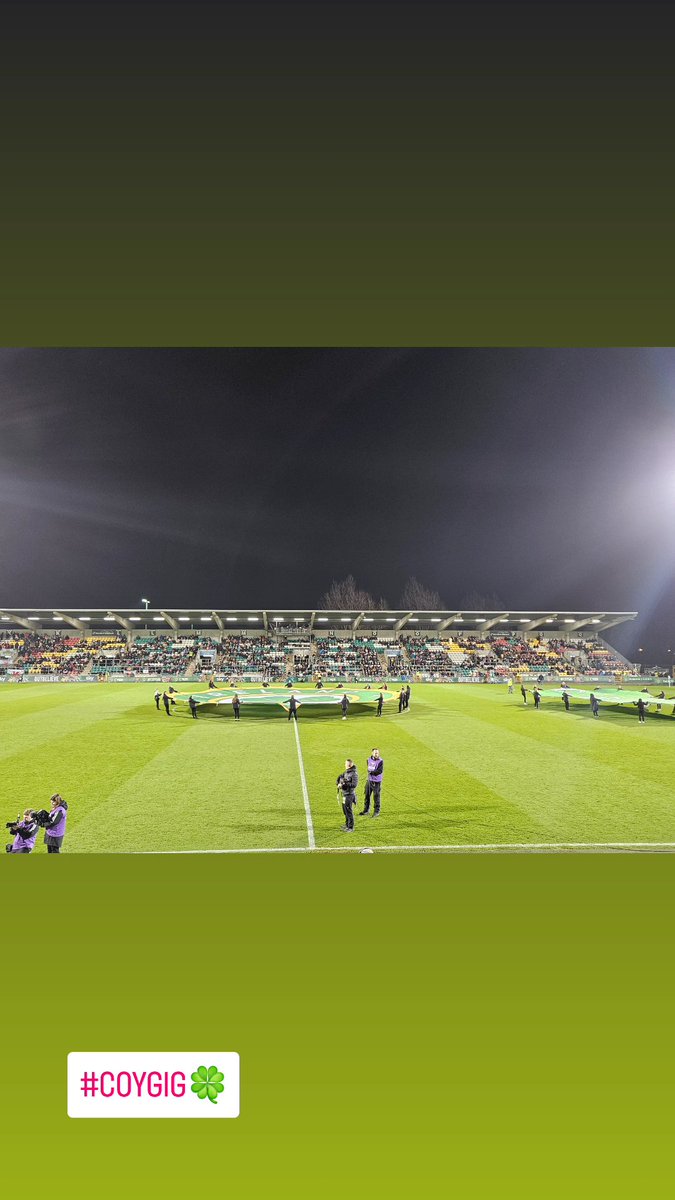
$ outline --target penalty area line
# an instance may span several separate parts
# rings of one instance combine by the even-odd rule
[[[294,728],[301,782],[309,846],[310,851],[316,848],[311,809],[308,792],[305,773],[298,728],[297,718],[293,718],[292,723]]]

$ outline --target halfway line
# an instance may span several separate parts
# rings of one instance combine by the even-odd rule
[[[297,719],[291,720],[294,727],[301,781],[307,828],[309,847],[310,851],[316,848],[311,810],[306,780],[298,728]]]

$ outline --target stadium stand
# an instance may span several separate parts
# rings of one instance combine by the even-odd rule
[[[547,678],[625,674],[631,666],[603,640],[584,632],[565,636],[563,629],[575,621],[559,619],[558,630],[523,632],[514,627],[485,633],[456,629],[426,635],[391,628],[392,617],[382,618],[382,628],[367,636],[361,627],[350,632],[313,630],[310,621],[281,633],[279,626],[251,634],[223,628],[214,632],[137,629],[128,620],[126,629],[5,629],[0,632],[0,675],[35,679],[49,677],[65,678],[205,678],[213,674],[225,679],[278,680],[282,678],[380,681],[387,678],[414,677],[443,681],[499,680],[513,674]],[[343,620],[337,613],[333,619],[336,625]],[[599,618],[586,624],[600,624]]]
[[[236,635],[225,635],[222,640],[216,669],[221,675],[237,678],[245,676],[259,676],[266,681],[278,678],[286,672],[286,654],[283,644],[279,640],[263,636],[255,638]]]

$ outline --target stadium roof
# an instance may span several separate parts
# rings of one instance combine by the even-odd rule
[[[82,606],[74,608],[42,609],[0,608],[0,631],[4,628],[43,630],[71,628],[80,631],[109,631],[113,629],[167,631],[191,630],[232,631],[256,630],[266,631],[283,630],[322,631],[377,630],[381,632],[439,633],[448,630],[482,632],[493,629],[517,629],[523,632],[538,629],[547,632],[572,633],[578,631],[599,634],[613,626],[635,618],[638,612],[505,610],[499,611],[454,609],[445,611],[370,610],[334,610],[279,608],[256,609],[96,608]]]

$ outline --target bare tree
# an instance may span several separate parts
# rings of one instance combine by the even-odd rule
[[[358,586],[352,574],[341,580],[334,580],[325,594],[321,597],[318,607],[327,610],[368,610],[377,608],[372,595]]]
[[[472,591],[465,596],[462,603],[463,608],[469,611],[504,611],[504,604],[501,598],[495,593],[484,594],[477,591]]]
[[[408,579],[404,587],[400,603],[400,608],[415,611],[441,611],[445,607],[438,591],[429,588],[422,584],[413,576]]]

